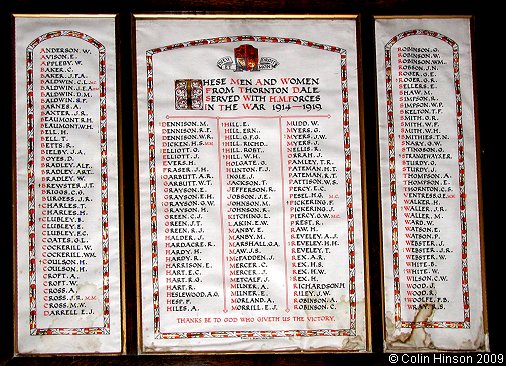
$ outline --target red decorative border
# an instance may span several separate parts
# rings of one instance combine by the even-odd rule
[[[355,243],[352,186],[351,150],[349,119],[347,56],[346,50],[338,47],[292,38],[283,38],[264,36],[240,35],[196,40],[174,44],[146,51],[147,76],[147,100],[149,155],[150,197],[151,219],[152,280],[153,285],[154,327],[155,339],[209,338],[243,338],[260,339],[298,336],[302,337],[325,336],[356,336],[356,297],[355,274]],[[346,204],[347,210],[349,270],[350,328],[346,329],[292,330],[274,331],[270,330],[262,331],[221,331],[199,332],[173,332],[167,333],[161,332],[160,321],[159,297],[158,258],[157,219],[156,186],[155,139],[153,72],[153,55],[166,51],[195,46],[203,46],[223,43],[244,42],[242,41],[255,42],[289,44],[304,46],[340,54],[340,64],[343,116],[343,123],[345,163]]]
[[[107,146],[106,85],[106,54],[105,47],[99,42],[88,35],[81,32],[69,30],[58,30],[41,35],[30,43],[26,50],[27,112],[28,182],[28,217],[29,251],[29,290],[30,312],[30,335],[86,335],[109,334],[110,330],[109,276],[109,240],[108,217],[108,179]],[[57,37],[73,37],[83,40],[96,47],[99,53],[98,65],[99,69],[100,113],[101,172],[102,235],[103,281],[103,327],[67,328],[37,328],[36,279],[36,262],[35,243],[36,239],[35,226],[35,181],[34,158],[34,124],[33,67],[33,51],[41,42]]]
[[[462,107],[459,64],[460,60],[458,46],[455,41],[437,32],[420,29],[415,29],[400,33],[391,39],[385,46],[386,89],[388,130],[390,187],[392,234],[392,243],[394,286],[395,318],[396,327],[411,328],[470,328],[470,307],[468,279],[467,246],[467,231],[466,208],[464,152],[464,136],[462,118]],[[394,103],[392,88],[392,61],[391,48],[397,42],[407,37],[417,35],[433,37],[453,47],[453,63],[457,135],[458,153],[459,183],[461,242],[461,248],[462,254],[461,258],[463,309],[463,321],[426,321],[420,322],[402,321],[401,314],[401,304],[399,262],[398,225],[396,179],[394,115],[393,107]]]

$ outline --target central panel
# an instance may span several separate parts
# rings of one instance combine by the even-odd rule
[[[139,16],[136,20],[138,114],[140,259],[142,303],[142,348],[144,352],[215,351],[366,351],[368,347],[363,229],[361,155],[356,39],[356,18],[282,19],[209,19],[155,18]]]

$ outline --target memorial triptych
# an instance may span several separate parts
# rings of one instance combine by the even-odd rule
[[[206,352],[371,352],[371,331],[368,264],[368,229],[365,195],[365,170],[358,20],[356,16],[241,16],[171,16],[133,15],[134,42],[136,194],[139,350],[140,354]],[[119,98],[115,15],[37,16],[15,15],[16,117],[16,353],[21,354],[121,354],[125,350],[122,257],[120,163],[118,133]],[[433,18],[381,17],[375,18],[377,119],[381,237],[384,351],[486,351],[488,346],[483,277],[481,226],[470,18],[464,17]]]

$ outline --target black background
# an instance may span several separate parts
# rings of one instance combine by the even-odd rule
[[[472,16],[475,88],[478,134],[479,181],[482,191],[481,212],[486,278],[488,321],[491,354],[503,354],[505,349],[503,330],[505,326],[504,275],[503,247],[506,243],[501,230],[504,224],[503,187],[504,163],[500,148],[506,145],[504,130],[505,119],[504,62],[503,50],[506,18],[497,7],[500,1],[404,0],[280,0],[276,1],[256,0],[177,0],[173,1],[151,0],[96,1],[0,0],[0,25],[2,41],[0,48],[1,68],[0,85],[1,95],[0,122],[2,126],[0,150],[1,170],[5,175],[2,181],[1,204],[0,305],[0,365],[7,365],[201,365],[238,366],[263,365],[389,365],[388,354],[383,353],[383,336],[381,295],[380,239],[377,148],[377,127],[374,30],[374,15],[461,15]],[[359,20],[362,74],[363,113],[367,199],[368,244],[369,248],[372,352],[364,354],[322,353],[315,354],[251,353],[236,354],[138,355],[137,343],[136,257],[134,183],[134,133],[132,39],[132,14],[169,12],[196,14],[210,13],[267,14],[359,14]],[[123,236],[126,292],[126,354],[119,356],[17,356],[14,352],[14,278],[15,266],[13,255],[17,244],[14,236],[15,214],[15,153],[14,42],[12,14],[118,14],[119,80],[121,104],[119,119],[121,123],[123,212],[125,231]],[[471,356],[478,362],[477,353],[455,355]],[[407,364],[401,360],[397,364]]]

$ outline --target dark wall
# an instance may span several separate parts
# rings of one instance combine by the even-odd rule
[[[490,0],[471,1],[435,0],[245,0],[127,0],[112,2],[105,1],[0,0],[0,26],[4,42],[1,50],[2,68],[0,122],[3,126],[0,142],[1,168],[5,175],[2,184],[1,254],[0,259],[1,306],[0,323],[0,364],[13,365],[213,365],[227,366],[272,365],[347,365],[388,365],[388,355],[383,353],[381,296],[380,249],[376,124],[374,37],[374,15],[473,15],[474,33],[474,58],[479,147],[481,170],[479,179],[482,189],[483,232],[490,343],[491,353],[502,354],[505,349],[502,330],[505,325],[502,301],[500,295],[504,290],[501,272],[504,239],[501,235],[502,220],[506,217],[502,203],[502,170],[499,149],[503,144],[501,131],[505,122],[502,98],[504,79],[501,69],[505,61],[501,55],[503,30],[500,26],[505,19],[499,19],[499,11]],[[272,354],[147,356],[137,355],[137,306],[136,299],[134,209],[134,185],[133,177],[134,163],[131,39],[131,13],[174,12],[207,13],[211,12],[289,14],[359,14],[362,52],[364,125],[365,137],[368,236],[371,292],[372,353],[368,354]],[[14,164],[14,80],[12,16],[16,13],[81,13],[118,13],[122,104],[119,116],[122,122],[124,218],[125,222],[126,310],[126,354],[122,356],[68,357],[17,357],[13,355],[14,333],[13,294],[14,252],[16,244],[14,237]],[[11,171],[10,179],[6,178]]]

